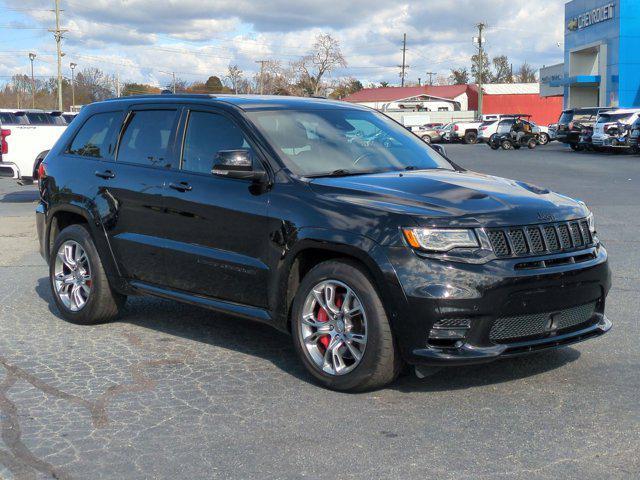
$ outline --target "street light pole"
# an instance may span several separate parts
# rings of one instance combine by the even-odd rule
[[[35,108],[35,88],[34,71],[34,67],[33,63],[36,57],[36,53],[29,53],[29,57],[31,64],[31,75],[32,97],[32,108],[36,109]]]
[[[72,97],[72,102],[71,106],[72,108],[75,104],[75,82],[74,71],[77,65],[76,63],[70,62],[70,67],[72,75],[71,79]]]

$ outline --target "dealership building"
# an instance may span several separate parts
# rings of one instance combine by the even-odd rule
[[[540,94],[547,97],[563,95],[565,108],[593,106],[640,107],[640,0],[573,0],[565,5],[565,20],[564,63],[543,68],[540,72]]]

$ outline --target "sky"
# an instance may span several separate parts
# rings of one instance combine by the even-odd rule
[[[250,77],[258,68],[257,59],[278,60],[285,65],[309,52],[317,34],[329,33],[339,41],[348,66],[331,74],[334,78],[352,76],[366,84],[383,81],[398,85],[403,32],[407,34],[407,81],[427,80],[427,71],[448,75],[451,68],[468,67],[475,48],[472,39],[477,32],[475,25],[481,21],[487,23],[486,46],[489,56],[507,55],[515,67],[526,61],[536,68],[561,62],[563,53],[564,0],[424,0],[411,2],[390,0],[287,0],[259,1],[235,0],[60,0],[62,10],[61,26],[67,29],[63,43],[63,75],[70,76],[69,63],[77,63],[77,68],[98,67],[109,73],[118,73],[122,80],[164,85],[170,84],[172,72],[187,82],[202,81],[212,75],[224,76],[229,64],[236,64]],[[55,41],[48,29],[54,27],[53,0],[0,0],[0,82],[17,73],[30,73],[28,52],[36,53],[35,76],[50,76],[56,73]]]

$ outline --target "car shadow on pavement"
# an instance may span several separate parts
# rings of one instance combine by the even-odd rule
[[[183,339],[235,351],[267,360],[282,371],[308,383],[313,383],[312,377],[305,371],[297,357],[289,336],[267,325],[218,313],[202,308],[153,297],[129,297],[124,312],[116,323],[133,325],[145,330],[160,332],[176,340]],[[418,379],[409,368],[393,383],[386,388],[404,393],[457,390],[507,382],[534,376],[559,368],[576,360],[581,356],[579,351],[571,347],[532,354],[522,357],[506,359],[487,364],[458,367],[447,367],[437,370],[423,379]],[[35,289],[37,294],[46,302],[51,313],[61,319],[53,300],[47,278],[40,278]],[[172,339],[163,336],[159,341],[166,342]]]
[[[7,193],[0,197],[0,203],[32,203],[37,201],[39,197],[39,193],[38,190],[27,190],[23,191],[19,191]]]

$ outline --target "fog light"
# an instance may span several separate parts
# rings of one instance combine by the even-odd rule
[[[445,319],[434,323],[429,333],[428,341],[430,345],[434,346],[450,348],[462,345],[471,324],[469,319]]]

